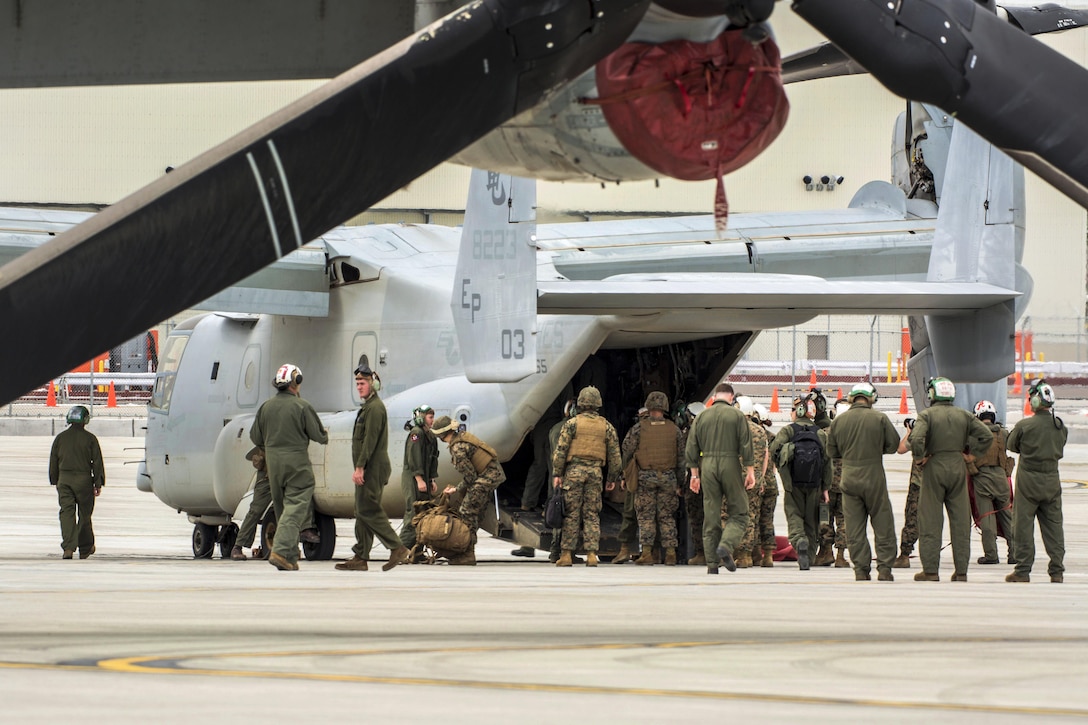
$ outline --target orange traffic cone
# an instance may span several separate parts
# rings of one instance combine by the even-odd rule
[[[908,404],[906,388],[905,387],[901,389],[901,396],[899,408],[899,414],[906,414],[909,412],[908,408]]]
[[[107,408],[113,408],[117,407],[115,388],[114,382],[111,381],[109,384],[107,400]]]
[[[1034,414],[1030,404],[1030,397],[1026,397],[1025,400],[1023,410],[1023,415],[1026,417],[1031,416]]]
[[[843,399],[843,392],[841,386],[838,390],[838,395],[837,400],[839,400]]]
[[[55,385],[53,381],[49,381],[47,385],[47,389],[46,406],[51,407],[56,407],[57,403],[56,398]]]
[[[774,413],[780,412],[778,396],[778,391],[776,387],[772,391],[772,396],[770,405],[769,412]]]
[[[813,368],[810,375],[810,382],[809,380],[810,387],[815,387],[817,384],[817,377],[815,368]]]
[[[1013,394],[1019,395],[1022,391],[1022,380],[1020,371],[1016,370],[1014,375]]]

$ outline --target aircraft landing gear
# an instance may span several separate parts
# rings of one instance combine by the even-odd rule
[[[333,556],[336,542],[336,526],[334,518],[322,513],[314,512],[315,525],[320,535],[320,542],[315,544],[303,543],[303,552],[307,560],[314,561],[330,560]]]
[[[199,559],[211,559],[218,536],[217,527],[202,523],[195,524],[192,536],[192,547],[194,558]]]

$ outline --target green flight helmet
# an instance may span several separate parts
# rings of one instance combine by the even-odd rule
[[[90,419],[90,411],[84,406],[78,405],[73,407],[67,412],[66,419],[67,424],[87,424]]]
[[[875,403],[878,398],[878,394],[874,386],[865,380],[854,385],[847,396],[851,403],[857,396],[865,397],[871,403]]]
[[[956,392],[954,383],[950,379],[943,377],[936,377],[929,380],[927,387],[927,393],[928,397],[931,402],[942,401],[954,401]]]
[[[1043,408],[1051,408],[1055,402],[1055,397],[1052,387],[1048,384],[1044,380],[1040,379],[1033,384],[1029,390],[1029,405],[1033,411],[1037,411]]]
[[[603,404],[602,398],[598,389],[593,386],[585,386],[579,393],[577,400],[577,404],[579,408],[590,408],[599,409]]]

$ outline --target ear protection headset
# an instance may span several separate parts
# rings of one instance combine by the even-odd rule
[[[430,406],[424,404],[418,407],[413,410],[413,423],[415,427],[423,427],[425,415],[433,410]]]
[[[794,400],[793,409],[794,412],[798,418],[810,417],[815,415],[816,407],[814,402],[810,399],[798,398]]]
[[[296,366],[290,363],[284,363],[278,370],[275,376],[273,383],[276,388],[282,389],[287,387],[292,384],[299,385],[303,382],[303,377],[300,369]]]
[[[1035,381],[1029,390],[1029,404],[1034,412],[1044,407],[1052,407],[1055,401],[1053,390],[1043,379]]]

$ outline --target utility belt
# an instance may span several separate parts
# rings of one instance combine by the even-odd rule
[[[605,461],[595,459],[580,457],[573,457],[567,461],[567,466],[574,465],[580,465],[600,468],[605,465]]]

